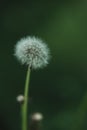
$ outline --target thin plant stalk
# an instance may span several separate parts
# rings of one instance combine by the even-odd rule
[[[25,84],[24,97],[24,101],[22,105],[22,130],[27,130],[27,125],[28,127],[27,122],[27,118],[28,112],[27,114],[28,105],[29,95],[28,97],[29,89],[30,75],[30,67],[28,67],[26,78]]]

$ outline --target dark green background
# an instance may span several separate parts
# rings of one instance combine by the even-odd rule
[[[30,88],[30,96],[31,98],[29,108],[29,115],[34,112],[39,112],[43,113],[44,118],[43,123],[43,130],[87,130],[87,0],[66,0],[50,1],[42,0],[30,1],[26,0],[18,1],[17,0],[13,1],[7,0],[9,1],[4,0],[0,2],[0,130],[21,130],[20,115],[20,105],[16,101],[16,96],[23,93],[26,73],[27,67],[20,64],[13,55],[14,53],[14,47],[17,41],[22,37],[30,35],[31,36],[37,36],[41,38],[46,41],[50,48],[52,57],[49,65],[45,68],[40,70],[32,71],[31,77]]]

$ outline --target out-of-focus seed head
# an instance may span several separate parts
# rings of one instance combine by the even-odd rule
[[[22,103],[24,100],[24,96],[22,95],[18,95],[16,98],[16,100],[20,103]]]
[[[42,114],[37,112],[38,113],[34,113],[31,117],[31,120],[34,121],[41,121],[43,119],[43,115]]]

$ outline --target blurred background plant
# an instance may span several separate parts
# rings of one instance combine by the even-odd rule
[[[41,70],[35,71],[37,72],[32,72],[31,78],[30,89],[30,109],[29,114],[39,111],[39,112],[43,113],[44,117],[43,124],[43,130],[86,130],[87,128],[87,68],[87,0],[65,0],[59,1],[61,0],[55,1],[36,0],[29,1],[25,0],[17,1],[10,0],[6,1],[4,0],[0,2],[0,43],[1,47],[0,52],[0,61],[1,59],[0,66],[0,130],[21,130],[20,125],[20,112],[19,114],[20,105],[16,101],[16,96],[23,92],[24,88],[24,84],[26,72],[26,67],[20,65],[14,58],[13,54],[14,52],[13,47],[18,40],[22,37],[29,35],[35,35],[40,37],[46,41],[49,45],[52,54],[52,58],[51,62],[48,67]]]

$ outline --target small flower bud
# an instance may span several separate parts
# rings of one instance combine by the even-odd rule
[[[24,100],[24,96],[22,95],[18,95],[17,98],[16,98],[19,103],[22,103]]]

